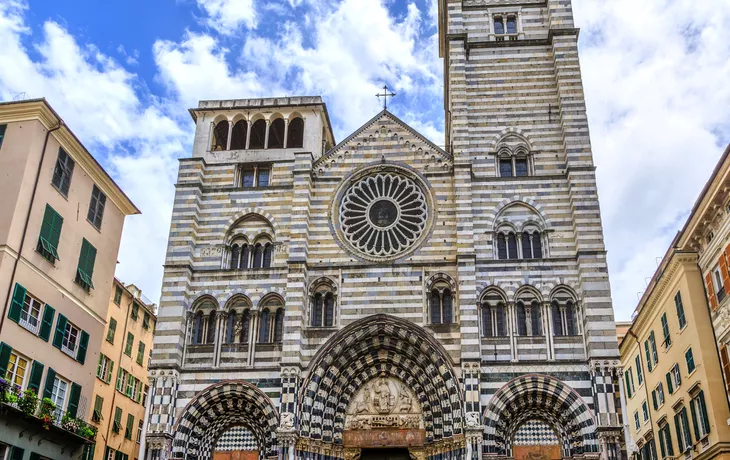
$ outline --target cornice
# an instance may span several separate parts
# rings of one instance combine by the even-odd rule
[[[44,98],[26,101],[14,102],[0,104],[0,123],[5,123],[37,120],[48,130],[61,126],[51,133],[63,148],[107,196],[124,215],[140,214],[139,210],[112,179],[91,154],[83,145],[61,118],[52,108]]]

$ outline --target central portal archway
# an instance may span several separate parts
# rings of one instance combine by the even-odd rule
[[[429,333],[413,323],[387,315],[374,315],[349,325],[337,334],[320,350],[312,361],[300,391],[300,442],[297,447],[304,454],[318,448],[333,453],[348,449],[352,458],[352,450],[375,447],[422,449],[429,447],[435,453],[442,453],[446,450],[463,452],[464,448],[463,399],[453,368],[451,359],[443,348]]]
[[[266,458],[276,455],[276,430],[278,423],[278,414],[269,397],[259,389],[246,381],[226,381],[210,386],[196,395],[185,407],[174,427],[174,438],[172,452],[172,459],[197,460],[209,460],[213,458],[213,452],[221,435],[236,426],[243,426],[252,433],[259,452],[258,458]]]

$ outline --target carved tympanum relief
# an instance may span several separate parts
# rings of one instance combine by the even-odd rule
[[[387,428],[402,428],[415,429],[424,428],[422,410],[414,394],[402,381],[385,375],[381,375],[362,386],[351,400],[346,413],[345,430],[363,430]]]

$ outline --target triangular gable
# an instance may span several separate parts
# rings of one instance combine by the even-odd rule
[[[350,161],[354,161],[359,157],[362,162],[375,161],[384,156],[386,160],[410,163],[415,167],[422,166],[425,172],[432,172],[450,170],[453,164],[453,157],[414,129],[387,110],[383,110],[338,144],[314,162],[314,172],[322,174],[327,170],[343,166]]]

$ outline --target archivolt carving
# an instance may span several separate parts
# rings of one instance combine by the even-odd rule
[[[367,430],[375,428],[404,428],[415,429],[424,428],[422,411],[413,392],[400,380],[382,374],[365,384],[356,394],[349,404],[346,414],[345,429],[360,430]]]

